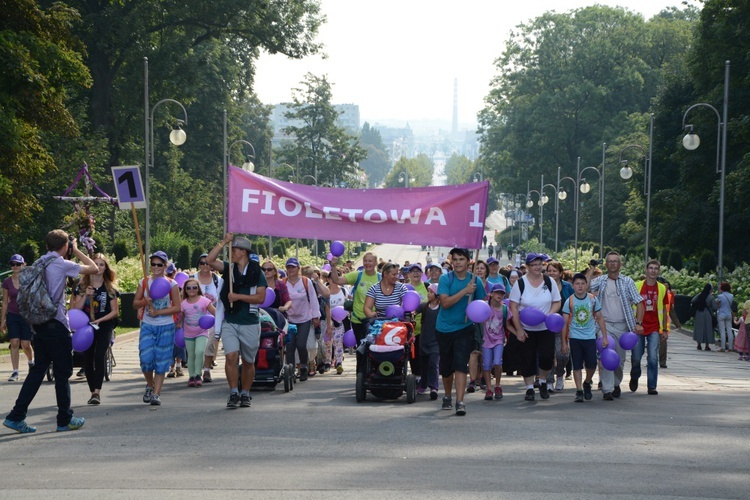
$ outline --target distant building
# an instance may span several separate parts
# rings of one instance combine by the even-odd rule
[[[284,129],[291,126],[301,127],[305,125],[301,120],[290,120],[285,115],[292,110],[289,103],[281,103],[273,106],[270,118],[274,133],[273,142],[274,147],[278,147],[283,140],[291,140],[292,138],[283,133]],[[350,134],[355,135],[359,132],[360,126],[360,117],[359,106],[355,104],[335,104],[334,108],[340,113],[336,121],[336,125],[344,129]]]

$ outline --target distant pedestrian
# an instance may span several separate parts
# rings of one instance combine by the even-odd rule
[[[483,237],[483,247],[487,248],[487,244],[488,240],[486,234],[484,234]]]
[[[716,298],[716,302],[718,307],[717,312],[718,328],[721,345],[719,352],[734,350],[734,337],[732,329],[732,325],[735,314],[732,308],[734,297],[731,291],[731,285],[727,282],[722,282],[719,287],[720,292]]]
[[[705,344],[705,351],[711,351],[710,344],[715,343],[713,317],[717,310],[716,301],[712,294],[712,285],[707,283],[701,293],[693,297],[691,301],[691,311],[694,316],[694,328],[693,337],[697,344],[697,350],[702,350],[701,344]]]
[[[27,358],[29,369],[34,365],[33,351],[31,346],[32,334],[31,328],[27,321],[20,315],[17,301],[18,289],[20,285],[19,278],[21,271],[25,266],[25,260],[20,254],[14,254],[10,259],[12,274],[2,282],[3,293],[2,302],[2,318],[0,322],[0,331],[7,332],[7,338],[10,343],[10,353],[12,368],[12,372],[8,382],[19,381],[19,367],[20,349],[24,352]]]
[[[493,244],[491,242],[490,244],[487,248],[488,252],[488,258],[492,258],[494,254],[495,249]]]

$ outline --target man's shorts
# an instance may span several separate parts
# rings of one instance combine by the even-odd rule
[[[439,345],[440,353],[440,361],[439,368],[441,376],[446,377],[451,375],[457,371],[464,373],[468,373],[468,364],[469,358],[474,346],[474,326],[472,325],[462,330],[446,333],[438,331],[436,337]]]
[[[260,324],[246,325],[241,325],[224,322],[222,325],[222,340],[225,354],[230,354],[235,352],[239,352],[243,362],[254,362],[258,351],[260,338]]]

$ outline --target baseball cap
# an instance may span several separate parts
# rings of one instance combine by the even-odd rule
[[[176,267],[174,263],[172,262],[171,262],[167,265],[166,269],[166,273],[169,274],[176,272]]]
[[[287,260],[285,266],[288,267],[301,267],[297,258],[292,257]]]
[[[493,257],[491,257],[487,259],[486,263],[489,265],[494,263],[498,263],[499,265],[499,260]]]
[[[501,283],[493,283],[490,289],[490,293],[497,292],[507,293],[506,292],[505,286]]]
[[[24,264],[25,262],[24,257],[19,254],[15,254],[13,255],[12,255],[9,262],[12,263],[19,263]]]
[[[238,236],[234,236],[232,243],[232,248],[238,248],[246,250],[248,253],[252,251],[252,246],[250,240],[244,237]]]
[[[436,268],[440,269],[440,266],[434,263],[428,263],[425,268],[425,272],[432,268]]]
[[[527,254],[525,260],[526,264],[530,264],[532,261],[537,260],[543,260],[542,254],[534,253],[533,252]]]
[[[154,257],[161,259],[164,263],[168,263],[169,261],[167,254],[163,251],[155,251],[150,255],[149,259],[153,258]]]
[[[198,258],[196,262],[197,263],[206,258],[207,258],[208,254],[206,253],[202,253]]]
[[[429,291],[430,289],[433,293],[437,293],[438,288],[438,284],[434,283],[430,284],[428,287]]]
[[[538,255],[540,255],[543,261],[544,262],[548,262],[553,260],[549,255],[545,253],[542,253]]]
[[[421,272],[423,272],[421,265],[418,263],[413,263],[415,264],[411,264],[407,269],[407,272],[410,272],[416,269],[420,271]]]

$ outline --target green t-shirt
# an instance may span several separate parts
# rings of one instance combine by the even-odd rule
[[[428,300],[428,293],[424,283],[422,283],[415,287],[415,291],[419,294],[421,298],[420,303],[426,303]],[[421,334],[422,314],[415,314],[415,321],[414,336]]]
[[[365,316],[363,308],[367,292],[371,286],[379,282],[378,274],[377,272],[372,275],[369,275],[362,271],[362,276],[356,290],[352,290],[353,304],[351,319],[353,323],[361,323]],[[346,274],[345,277],[348,284],[353,285],[355,284],[360,273],[360,271],[355,271]]]

